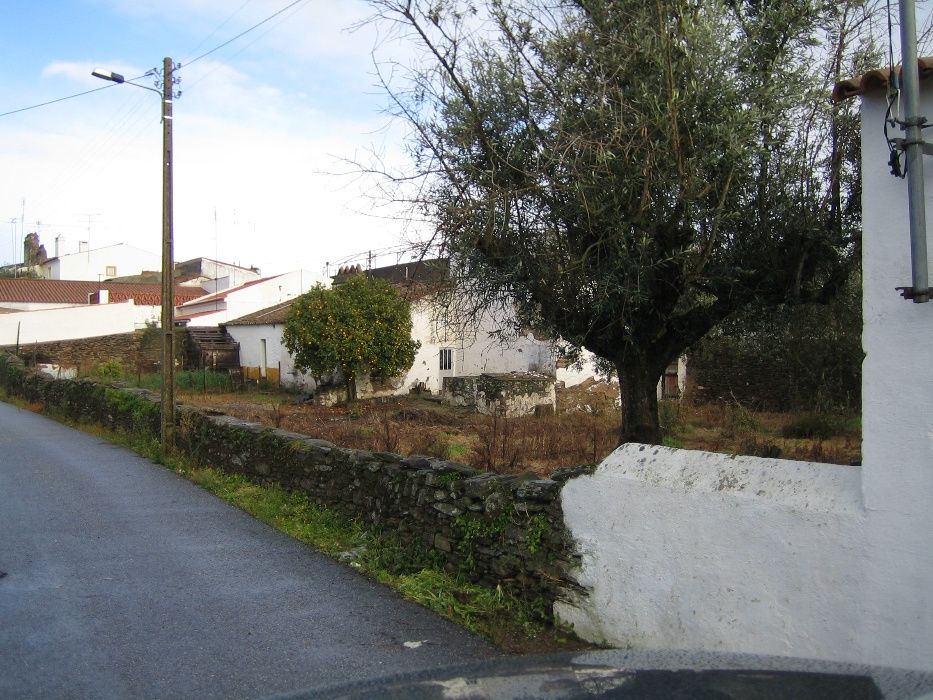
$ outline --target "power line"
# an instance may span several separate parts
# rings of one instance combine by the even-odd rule
[[[192,64],[221,49],[296,6],[308,0],[293,0],[292,2],[252,26],[206,52],[187,62],[185,67]],[[89,90],[21,108],[1,113],[0,117],[3,117],[27,111],[72,99],[114,87],[117,83],[113,83]],[[127,83],[147,76],[143,75],[128,80]],[[244,3],[231,17],[236,14],[248,3]]]
[[[111,83],[100,87],[41,103],[3,113],[0,113],[0,117],[6,116],[46,106],[86,95],[114,87],[118,83]],[[146,77],[149,73],[132,78],[126,79],[126,82],[131,82]]]
[[[198,50],[220,31],[224,27],[253,0],[245,0],[242,4],[192,49],[192,53]],[[181,61],[182,64],[186,64],[189,60],[186,58]]]
[[[3,113],[0,113],[0,117],[11,115],[64,101],[114,87],[114,83],[82,92],[41,103]]]
[[[186,67],[200,60],[226,46],[266,23],[288,10],[297,5],[307,1],[308,0],[292,0],[294,1],[259,22],[224,42],[218,45],[206,52],[187,62],[184,67]]]

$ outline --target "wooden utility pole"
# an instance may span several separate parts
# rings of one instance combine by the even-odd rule
[[[163,201],[162,254],[162,295],[161,324],[163,336],[162,352],[161,423],[161,445],[163,456],[174,450],[175,407],[174,394],[175,375],[174,330],[173,231],[173,157],[172,134],[173,76],[173,60],[166,56],[163,66],[162,106],[163,140]]]

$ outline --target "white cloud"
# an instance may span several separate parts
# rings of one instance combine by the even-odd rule
[[[373,97],[369,72],[374,35],[367,30],[350,35],[344,29],[370,12],[365,1],[312,0],[218,52],[181,69],[183,96],[175,103],[175,218],[177,259],[208,255],[258,265],[268,274],[301,267],[318,270],[327,261],[396,243],[405,228],[401,222],[379,218],[383,213],[364,193],[372,188],[372,180],[328,174],[352,169],[345,164],[377,142],[389,161],[399,162],[403,157],[397,129],[382,130],[387,118],[377,112],[382,98]],[[88,237],[88,213],[92,245],[124,242],[157,252],[161,227],[161,133],[156,96],[126,85],[72,103],[40,124],[33,120],[12,121],[0,133],[0,148],[6,157],[0,173],[0,212],[19,215],[25,198],[26,232],[38,229],[49,251],[57,234],[74,246]],[[207,36],[244,3],[238,0],[97,0],[124,16],[176,27],[178,35],[207,39],[193,55],[212,47],[287,4],[287,0],[254,0],[213,36]],[[105,84],[89,75],[97,67],[132,76],[145,73],[130,57],[111,61],[55,60],[45,64],[42,77],[92,87]],[[0,223],[0,263],[16,245],[9,218]]]

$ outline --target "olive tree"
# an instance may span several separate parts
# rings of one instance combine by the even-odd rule
[[[434,224],[437,245],[452,258],[462,298],[514,305],[520,322],[604,357],[618,370],[622,404],[621,441],[659,442],[656,385],[666,366],[723,319],[752,303],[764,306],[828,299],[846,278],[857,249],[858,226],[845,218],[858,203],[841,161],[828,98],[825,41],[836,18],[835,4],[804,0],[763,3],[752,0],[431,0],[373,0],[377,20],[420,46],[420,59],[409,65],[379,65],[393,108],[410,126],[413,170],[394,174],[395,185],[417,185],[401,192]]]
[[[419,343],[411,338],[412,323],[409,303],[386,281],[355,275],[334,289],[328,289],[319,284],[297,299],[291,306],[283,334],[284,345],[292,356],[297,368],[318,377],[337,371],[346,379],[348,400],[356,399],[356,378],[367,374],[376,377],[393,377],[411,368]]]

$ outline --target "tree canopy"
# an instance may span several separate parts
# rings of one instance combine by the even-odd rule
[[[845,280],[858,249],[858,167],[844,158],[857,131],[840,131],[840,109],[828,105],[829,64],[838,74],[852,54],[852,20],[860,3],[825,3],[809,0],[762,3],[752,0],[492,0],[476,3],[453,0],[373,0],[380,18],[420,45],[427,61],[400,72],[398,65],[381,72],[397,112],[412,126],[413,173],[396,178],[397,184],[418,183],[413,199],[435,226],[440,247],[451,256],[463,290],[490,303],[505,299],[516,305],[520,321],[611,361],[619,373],[622,403],[622,440],[659,442],[655,386],[665,367],[724,318],[752,303],[765,306],[828,299]]]
[[[376,377],[392,377],[407,371],[411,366],[419,344],[411,339],[412,326],[409,303],[385,280],[369,279],[360,273],[331,290],[318,285],[292,303],[283,334],[284,344],[294,359],[297,368],[318,377],[337,371],[347,380],[349,399],[356,398],[356,379],[366,374]]]

